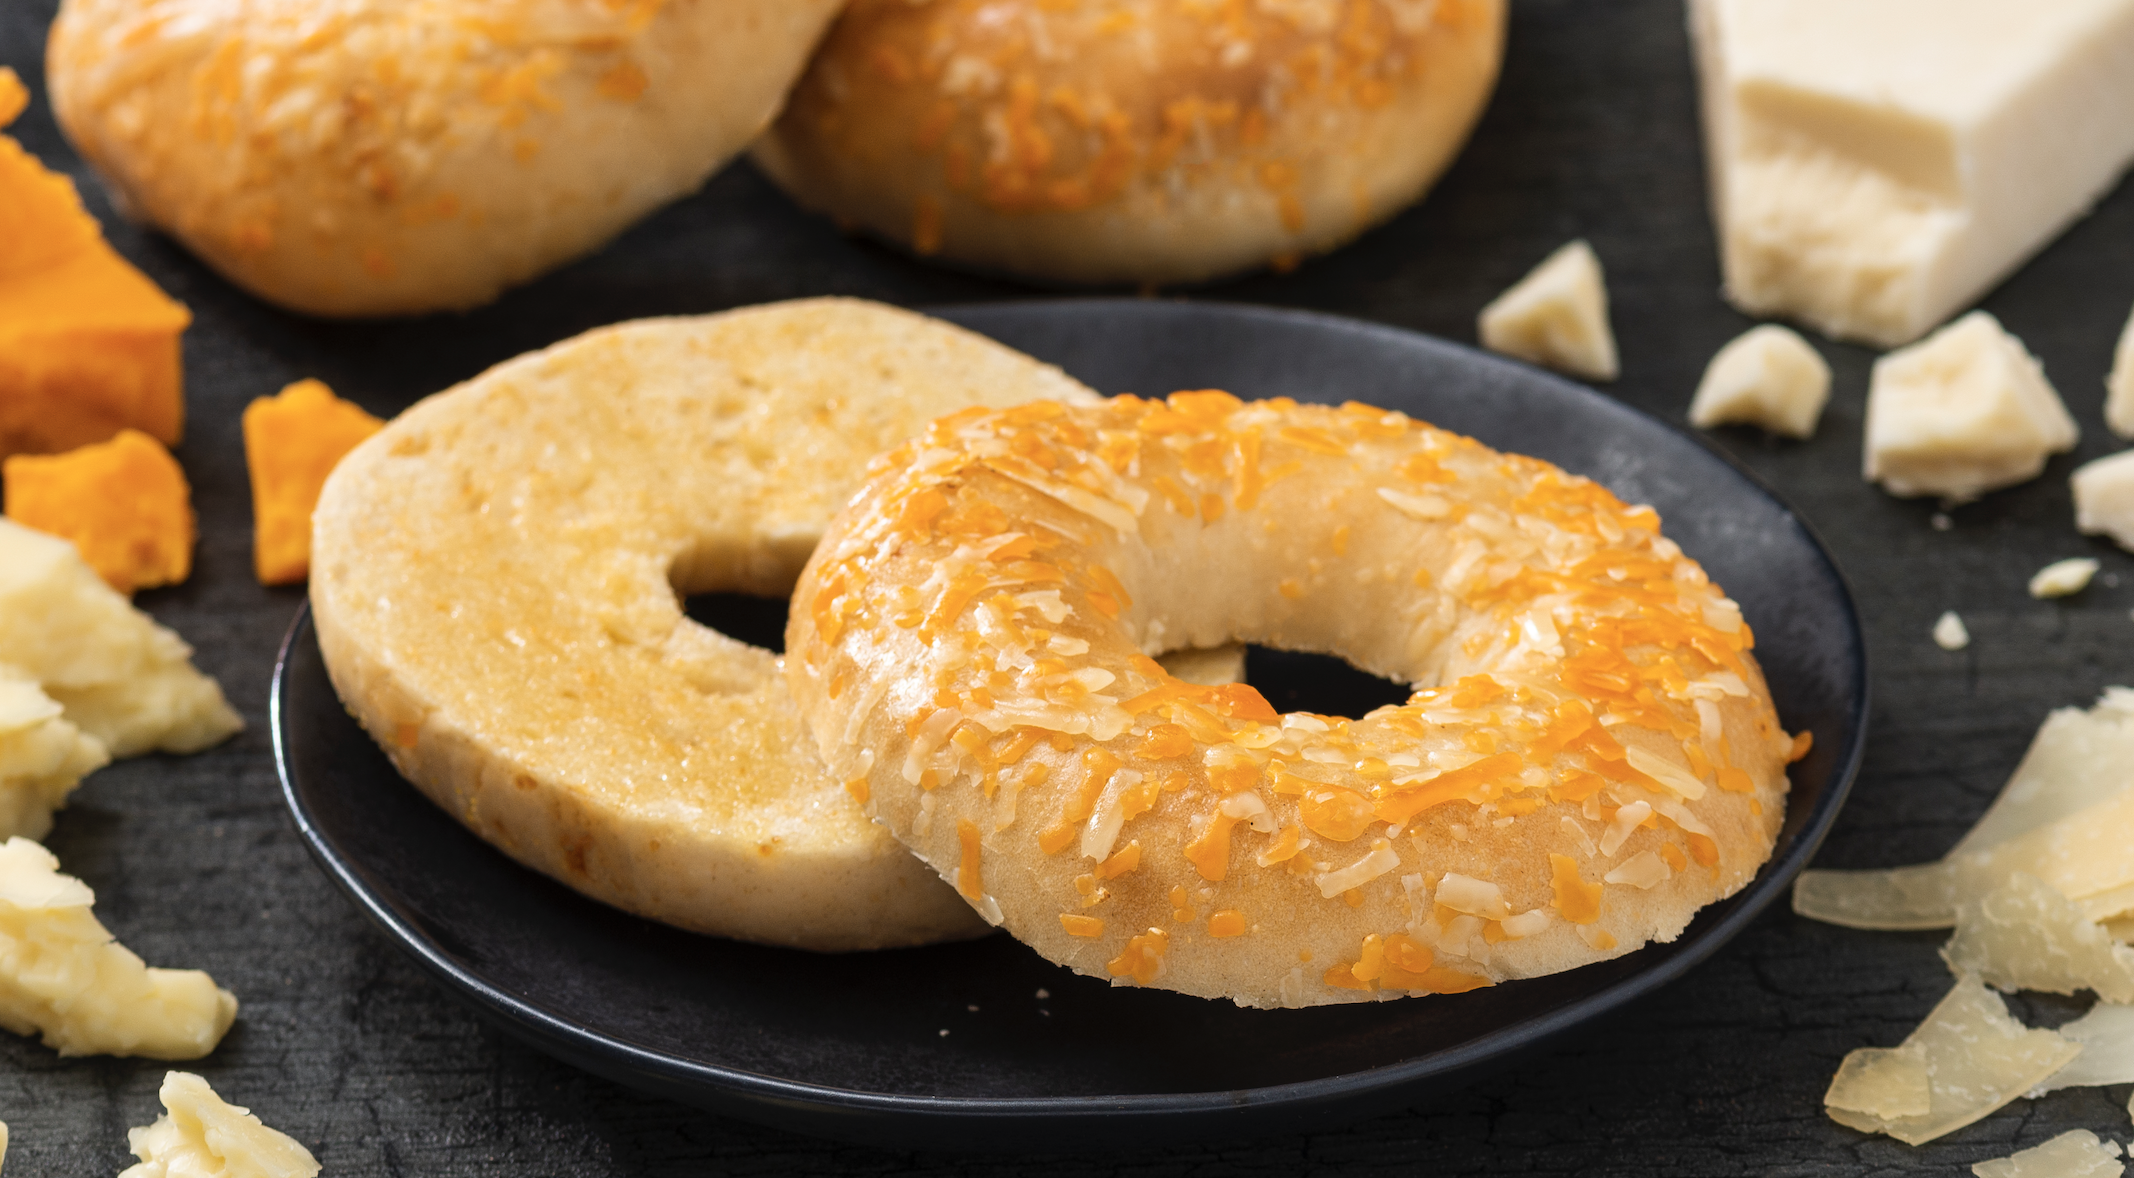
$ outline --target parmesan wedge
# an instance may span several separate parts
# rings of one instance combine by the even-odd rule
[[[2134,1006],[2099,1001],[2085,1016],[2060,1026],[2056,1033],[2082,1046],[2082,1054],[2041,1083],[2032,1096],[2069,1087],[2089,1087],[2134,1082]]]
[[[128,1146],[140,1161],[119,1174],[119,1178],[314,1178],[321,1169],[313,1155],[294,1139],[265,1125],[247,1109],[225,1103],[200,1076],[174,1070],[167,1074],[158,1094],[167,1112],[154,1123],[128,1131]]]
[[[1880,1132],[1915,1146],[1973,1123],[2019,1097],[2079,1055],[2083,1048],[2050,1030],[2028,1029],[2009,1016],[2002,1000],[1975,978],[1963,977],[1900,1047],[1855,1065],[1850,1055],[1839,1076],[1847,1079],[1847,1092],[1876,1092],[1875,1101],[1891,1102],[1914,1090],[1914,1068],[1923,1066],[1929,1086],[1929,1109],[1924,1113],[1887,1116],[1826,1102],[1826,1113],[1835,1121],[1865,1132]]]
[[[2089,1130],[2076,1129],[2061,1134],[2038,1146],[2006,1157],[1975,1163],[1970,1169],[1979,1178],[2120,1178],[2126,1172],[2117,1143],[2101,1140]]]
[[[1960,906],[1955,934],[1940,953],[1957,975],[1974,975],[2003,991],[2026,990],[2071,994],[2087,988],[2109,1003],[2134,1003],[2134,950],[2115,943],[2103,928],[2091,920],[2061,894],[2031,875],[2016,871],[1996,891]]]

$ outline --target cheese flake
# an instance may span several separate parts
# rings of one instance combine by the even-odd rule
[[[1928,1081],[1928,1108],[1926,1112],[1889,1115],[1826,1102],[1826,1112],[1835,1121],[1865,1132],[1879,1132],[1916,1146],[1975,1122],[2017,1098],[2079,1055],[2083,1048],[2050,1030],[2026,1028],[2008,1015],[2004,1002],[1975,978],[1964,977],[1899,1048],[1854,1065],[1840,1098],[1856,1104],[1895,1102],[1915,1093],[1915,1068],[1923,1068]],[[1870,1099],[1854,1093],[1873,1093]]]
[[[1975,1163],[1971,1168],[1977,1178],[2119,1178],[2126,1172],[2117,1143],[2101,1140],[2090,1130],[2076,1129],[2059,1135],[2038,1146],[2001,1158]]]
[[[2033,876],[2018,871],[1993,892],[1959,907],[1955,934],[1940,952],[1954,973],[1974,975],[2002,990],[2027,990],[2071,994],[2087,988],[2109,1002],[2134,1003],[2134,950],[2115,943],[2107,932],[2061,894]]]

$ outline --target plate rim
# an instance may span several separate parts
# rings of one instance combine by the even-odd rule
[[[1785,513],[1802,532],[1841,597],[1856,702],[1847,718],[1845,743],[1817,802],[1792,844],[1763,865],[1722,917],[1672,954],[1556,1009],[1414,1059],[1288,1083],[1240,1089],[1102,1096],[969,1097],[902,1094],[833,1086],[689,1059],[599,1031],[506,991],[456,963],[372,888],[319,824],[294,779],[285,706],[292,656],[313,627],[308,593],[279,644],[269,688],[268,721],[280,790],[301,841],[326,874],[389,939],[479,1012],[538,1048],[576,1066],[664,1096],[783,1127],[821,1132],[830,1116],[829,1134],[872,1142],[919,1139],[922,1134],[880,1132],[877,1122],[1001,1121],[1059,1128],[1093,1116],[1174,1121],[1184,1117],[1232,1119],[1273,1107],[1309,1109],[1361,1102],[1376,1094],[1382,1103],[1472,1068],[1518,1056],[1683,978],[1765,913],[1818,851],[1850,793],[1864,758],[1872,703],[1868,648],[1853,588],[1818,531],[1764,480],[1715,444],[1681,425],[1544,370],[1419,331],[1323,312],[1240,303],[1112,298],[1035,298],[925,307],[920,311],[954,322],[1007,308],[1026,311],[1136,307],[1313,324],[1457,352],[1490,363],[1507,365],[1689,439]]]

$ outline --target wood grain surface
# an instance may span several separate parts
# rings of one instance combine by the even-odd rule
[[[308,1144],[331,1175],[1027,1174],[1031,1175],[1556,1174],[1667,1176],[1947,1173],[2079,1126],[2127,1140],[2126,1088],[2067,1091],[2012,1107],[1921,1149],[1855,1133],[1823,1118],[1819,1096],[1846,1050],[1898,1042],[1950,985],[1933,934],[1856,933],[1773,912],[1689,978],[1572,1044],[1426,1108],[1303,1137],[1231,1141],[1135,1156],[971,1157],[880,1152],[792,1136],[650,1100],[547,1059],[488,1029],[378,935],[305,856],[279,800],[264,715],[271,660],[301,591],[260,589],[250,577],[250,512],[237,415],[248,400],[313,375],[382,416],[514,354],[607,322],[835,292],[911,304],[1027,296],[1031,290],[922,266],[796,210],[743,163],[591,257],[471,315],[352,325],[298,319],[237,293],[166,238],[124,224],[55,129],[42,96],[42,45],[55,0],[0,2],[0,56],[39,96],[14,131],[29,149],[75,176],[117,247],[195,312],[185,343],[190,422],[179,456],[192,480],[203,531],[192,580],[139,601],[193,643],[251,727],[204,756],[131,760],[93,775],[49,838],[66,869],[94,886],[104,922],[153,964],[205,968],[243,1000],[237,1029],[199,1069],[222,1093]],[[1843,867],[1895,865],[1939,856],[1983,809],[2046,712],[2134,678],[2134,557],[2074,532],[2067,473],[2118,445],[2102,426],[2102,378],[2134,294],[2134,192],[2125,186],[1984,302],[2041,357],[2085,434],[2037,480],[1955,511],[1949,531],[1932,528],[1933,503],[1890,499],[1858,477],[1869,350],[1816,341],[1835,369],[1835,395],[1817,438],[1803,445],[1727,429],[1711,439],[1780,490],[1827,539],[1856,590],[1871,640],[1876,702],[1867,767],[1819,863]],[[1506,75],[1473,144],[1429,200],[1345,250],[1297,269],[1184,293],[1190,297],[1312,307],[1472,341],[1475,310],[1566,238],[1588,237],[1607,267],[1624,367],[1612,395],[1679,422],[1706,359],[1750,322],[1722,304],[1696,124],[1694,84],[1680,0],[1516,0]],[[124,1168],[126,1128],[153,1120],[162,1065],[125,1059],[61,1060],[34,1042],[0,1034],[0,1117],[12,1126],[10,1173],[94,1175]],[[2105,575],[2083,595],[2051,603],[2028,598],[2025,580],[2049,560],[2098,556]],[[1946,654],[1928,636],[1943,609],[1962,612],[1974,643]],[[2081,1004],[2020,996],[2010,1006],[2036,1024],[2071,1018]]]

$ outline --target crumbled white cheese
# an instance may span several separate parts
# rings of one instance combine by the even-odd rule
[[[1972,302],[2063,230],[2109,190],[2134,155],[2134,0],[2060,0],[2047,4],[1965,0],[1691,0],[1714,211],[1728,298],[1751,315],[1795,317],[1831,334],[1892,347],[1910,341]]]
[[[2081,1047],[2050,1030],[2027,1028],[2008,1015],[2004,1002],[1975,978],[1963,977],[1897,1050],[1866,1049],[1875,1055],[1848,1059],[1838,1077],[1848,1083],[1844,1092],[1835,1081],[1831,1093],[1845,1103],[1826,1102],[1826,1112],[1833,1120],[1862,1131],[1884,1133],[1915,1146],[1973,1123],[2029,1091],[2080,1053]],[[1928,1080],[1928,1108],[1925,1112],[1896,1114],[1891,1110],[1844,1107],[1868,1102],[1852,1097],[1855,1092],[1885,1090],[1903,1096],[1916,1095],[1916,1077],[1922,1068]],[[1895,1079],[1885,1079],[1885,1073],[1902,1073]]]
[[[0,518],[0,662],[23,668],[65,710],[66,719],[104,744],[112,756],[127,757],[150,751],[194,752],[221,741],[243,726],[215,682],[190,665],[191,649],[175,634],[155,622],[103,582],[81,558],[72,544]]]
[[[2070,478],[2076,508],[2078,529],[2083,533],[2108,535],[2125,549],[2134,550],[2134,449],[2092,461],[2078,468]]]
[[[2005,1157],[1974,1163],[1970,1169],[1979,1178],[2120,1178],[2126,1172],[2117,1143],[2101,1140],[2090,1130],[2077,1129],[2063,1133],[2038,1146]]]
[[[1798,334],[1782,326],[1766,325],[1754,328],[1722,347],[1709,363],[1689,408],[1689,422],[1702,429],[1727,424],[1754,425],[1776,434],[1803,439],[1811,437],[1830,395],[1831,371],[1821,356]]]
[[[1980,310],[1961,319],[1914,346],[1884,356],[1874,365],[1866,411],[1865,477],[1900,496],[1936,495],[1955,503],[2037,476],[2049,455],[2073,448],[2080,432],[2035,358],[1989,314]]]
[[[2089,558],[2070,558],[2048,565],[2035,574],[2028,583],[2030,596],[2041,599],[2069,596],[2086,588],[2101,566],[2099,561]]]
[[[2108,393],[2105,411],[2106,424],[2115,433],[2123,437],[2134,437],[2134,315],[2130,315],[2129,320],[2120,337],[2115,354],[2115,362],[2107,380]]]
[[[117,943],[91,912],[95,896],[82,881],[60,873],[58,860],[42,846],[19,837],[0,845],[0,1026],[21,1035],[41,1032],[45,1043],[65,1055],[110,1054],[193,1060],[209,1053],[231,1025],[238,1002],[201,971],[149,968],[136,955]]]
[[[81,777],[110,761],[102,743],[84,734],[64,718],[61,707],[40,690],[34,680],[16,668],[0,665],[0,839],[15,837],[42,839],[51,829],[53,811],[61,807]]]
[[[1583,239],[1566,244],[1482,310],[1478,322],[1479,339],[1486,349],[1588,379],[1613,380],[1619,373],[1617,350],[1609,320],[1607,296],[1602,268],[1590,246]]]
[[[315,1178],[321,1168],[311,1153],[296,1140],[266,1125],[246,1108],[226,1104],[198,1075],[174,1071],[167,1073],[158,1095],[167,1112],[151,1125],[129,1130],[128,1146],[140,1161],[119,1174],[119,1178]]]
[[[1953,611],[1945,611],[1936,622],[1932,634],[1934,642],[1945,651],[1960,651],[1969,645],[1970,637],[1968,630],[1960,615]]]

